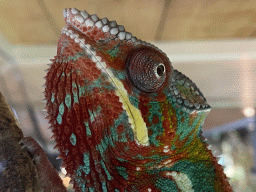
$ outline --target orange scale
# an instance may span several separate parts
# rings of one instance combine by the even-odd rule
[[[63,99],[64,101],[64,97],[65,98],[63,94],[58,94],[58,100],[62,101]]]
[[[94,93],[99,93],[100,91],[101,90],[97,87],[93,88],[93,90]]]
[[[82,73],[80,73],[79,79],[82,80],[86,78],[86,76],[83,71]]]
[[[98,32],[97,30],[93,29],[91,32],[91,34],[95,36]]]
[[[149,103],[149,98],[145,96],[140,96],[139,101],[141,104],[145,104]]]
[[[93,75],[97,80],[99,76],[97,72],[95,73],[94,71]]]
[[[74,48],[74,53],[81,52],[83,51],[80,47],[76,46]]]
[[[117,130],[119,134],[123,132],[124,130],[124,126],[122,125],[118,125]]]
[[[108,108],[105,112],[105,114],[109,115],[107,116],[111,118],[112,118],[113,112],[112,110]],[[104,111],[103,110],[103,112],[104,112]]]
[[[139,104],[139,108],[143,116],[146,116],[148,114],[149,110],[150,109],[146,106]]]
[[[62,68],[60,68],[57,70],[57,74],[61,74],[62,72]]]
[[[111,117],[109,117],[108,122],[109,127],[110,126],[114,124],[114,119]]]
[[[71,67],[67,67],[65,71],[66,74],[69,74],[71,71]]]
[[[117,36],[115,35],[110,35],[109,38],[111,39],[113,39]],[[111,40],[113,41],[111,43],[115,42],[115,40]]]
[[[94,38],[100,40],[105,39],[105,37],[99,34]]]
[[[118,108],[122,108],[122,103],[118,101],[113,103],[115,104],[114,105]]]
[[[176,115],[172,115],[171,117],[171,121],[174,123],[178,122],[177,121],[177,119]]]
[[[88,30],[87,26],[83,26],[82,29],[83,32],[86,32]]]
[[[91,81],[94,80],[92,76],[87,76],[87,79]]]
[[[100,30],[99,29],[98,36],[101,37],[105,37],[105,33]]]
[[[169,139],[167,140],[173,140],[175,136],[175,132],[170,132],[166,133],[166,135]]]
[[[86,35],[89,36],[91,35],[91,32],[87,31],[89,32],[86,32]]]
[[[97,75],[100,75],[101,73],[102,72],[98,69],[95,71]]]
[[[116,112],[113,113],[113,118],[116,119],[119,117],[119,114]]]
[[[95,40],[94,37],[95,39],[94,35],[90,35],[90,37],[89,35],[90,39]]]
[[[77,61],[82,64],[86,61],[86,59],[82,57],[79,57]]]
[[[71,91],[71,84],[67,84],[69,85],[66,85],[66,90],[65,88],[67,94],[68,92],[70,95]]]
[[[121,40],[117,38],[115,39],[116,43],[120,43],[121,41]]]
[[[82,125],[78,124],[75,129],[75,131],[81,139],[82,138],[83,138],[84,133],[84,129]]]
[[[91,70],[94,72],[98,69],[97,68],[96,66],[92,66]]]
[[[77,71],[80,71],[82,67],[79,63],[75,63],[75,67]]]
[[[124,48],[128,46],[124,44],[128,43],[127,42],[127,40],[123,40],[122,43],[122,45]]]
[[[159,120],[159,117],[156,115],[154,115],[152,121],[153,124],[158,124]]]
[[[72,73],[71,76],[73,81],[76,79],[77,75],[76,73]]]
[[[114,107],[114,112],[115,110],[118,114],[119,113],[123,111],[123,108],[121,107]]]
[[[112,99],[114,102],[115,103],[119,102],[119,97],[116,95],[114,93]]]
[[[83,63],[81,69],[80,69],[84,76],[85,74],[86,76],[85,70],[86,72],[87,66],[86,68],[85,63]]]
[[[159,102],[162,102],[166,100],[166,95],[161,92],[159,94],[158,92],[157,99]]]
[[[107,100],[110,100],[112,96],[109,92],[108,94],[105,95],[107,96],[105,96]]]
[[[169,119],[164,119],[162,123],[162,125],[165,130],[169,130],[170,128],[170,123]]]
[[[163,115],[163,116],[167,118],[168,116],[168,110],[169,109],[165,108],[162,113]]]
[[[81,86],[85,86],[85,84],[84,80],[79,80],[79,85]]]
[[[84,65],[84,69],[86,69],[90,68],[90,62],[84,62],[83,67]]]
[[[151,127],[152,126],[152,122],[151,124],[144,116],[145,122],[147,127]]]
[[[95,81],[97,79],[92,73],[91,77],[91,81]]]
[[[89,68],[93,68],[95,65],[95,63],[90,61],[89,64]]]

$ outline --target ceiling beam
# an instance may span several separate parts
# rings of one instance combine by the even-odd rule
[[[170,11],[170,5],[172,0],[165,0],[165,1],[161,15],[158,27],[157,28],[154,40],[157,41],[161,41],[162,39],[162,32],[164,31],[165,23],[166,25],[166,21],[168,14],[169,9]]]
[[[185,63],[189,64],[195,62],[233,61],[238,60],[245,59],[256,60],[256,51],[255,49],[256,39],[237,39],[235,40],[230,40],[208,41],[195,41],[173,42],[163,43],[155,42],[151,42],[164,52],[166,53],[172,63]],[[7,48],[6,52],[13,56],[18,64],[42,64],[49,63],[49,59],[51,59],[56,55],[57,47],[56,45],[52,46],[13,46],[7,43],[3,43],[1,48],[5,50]],[[8,42],[7,41],[0,36],[1,42]]]

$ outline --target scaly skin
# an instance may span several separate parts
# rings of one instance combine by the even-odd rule
[[[76,9],[68,9],[63,11],[66,23],[58,43],[57,56],[53,60],[46,78],[45,96],[47,101],[48,116],[60,154],[64,161],[64,166],[71,177],[76,191],[108,191],[112,192],[133,191],[150,191],[155,192],[168,191],[214,191],[223,192],[232,190],[222,168],[209,150],[201,134],[201,128],[205,118],[211,109],[200,91],[190,79],[173,68],[166,54],[151,44],[138,40],[113,21],[109,22],[106,18],[98,19],[97,15],[90,15],[85,11],[81,12]]]

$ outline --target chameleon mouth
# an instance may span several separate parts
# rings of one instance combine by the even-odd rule
[[[184,112],[190,113],[193,111],[201,111],[210,110],[211,108],[209,104],[207,102],[205,98],[197,86],[190,79],[180,72],[176,70],[174,70],[171,85],[169,86],[170,92],[171,98],[172,96],[172,101],[178,106],[176,107],[181,107]]]

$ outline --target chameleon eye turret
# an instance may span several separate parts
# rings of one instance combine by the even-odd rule
[[[149,49],[140,49],[132,52],[128,58],[127,65],[129,76],[135,87],[136,87],[140,90],[146,92],[155,92],[159,90],[163,84],[166,79],[166,72],[165,68],[166,68],[163,60],[159,55]],[[167,66],[170,63],[166,63]]]
[[[71,178],[76,191],[119,192],[142,192],[146,191],[159,192],[216,191],[220,192],[232,191],[222,168],[207,147],[208,146],[201,134],[201,129],[205,118],[211,109],[203,95],[194,83],[184,75],[173,68],[166,54],[150,43],[139,40],[114,21],[110,21],[106,18],[101,19],[95,14],[91,15],[87,12],[69,8],[64,10],[64,18],[66,23],[58,43],[57,54],[47,74],[45,95],[47,102],[46,106],[49,119],[60,154],[68,174]]]

